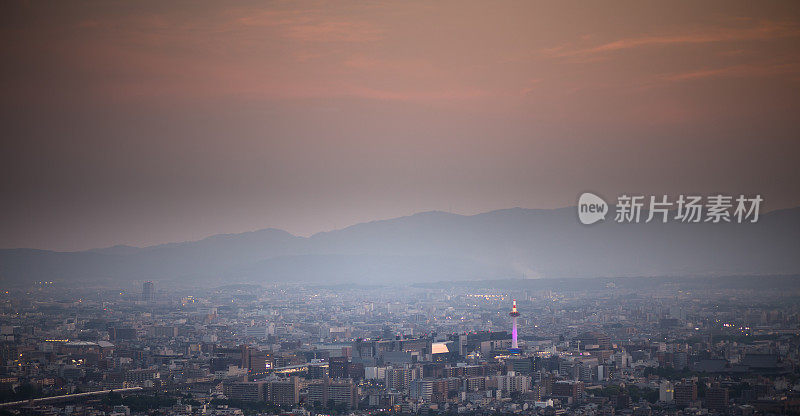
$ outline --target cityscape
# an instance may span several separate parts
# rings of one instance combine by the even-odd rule
[[[238,284],[205,289],[165,288],[150,280],[124,290],[63,286],[49,280],[3,292],[2,299],[3,414],[94,415],[378,414],[665,415],[724,414],[740,415],[797,413],[800,408],[800,285],[795,277],[763,277],[763,287],[744,277],[706,279],[705,284],[689,278],[641,278],[538,280],[525,279],[388,286],[350,285],[315,286],[280,284],[266,286]]]
[[[0,416],[800,416],[800,0],[54,0],[2,0],[0,8]]]

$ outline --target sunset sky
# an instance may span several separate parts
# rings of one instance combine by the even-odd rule
[[[0,246],[71,250],[125,244],[140,246],[273,227],[302,235],[433,209],[468,214],[509,207],[552,208],[574,205],[583,190],[602,194],[761,193],[766,211],[800,205],[800,4],[796,2],[527,2],[325,2],[5,1],[0,8],[0,69],[2,138],[0,193]]]

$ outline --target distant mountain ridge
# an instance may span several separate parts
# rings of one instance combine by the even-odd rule
[[[41,280],[94,283],[130,281],[191,279],[197,283],[290,281],[329,282],[418,282],[535,277],[660,276],[692,275],[800,274],[800,207],[766,213],[756,224],[658,223],[619,224],[609,220],[589,226],[579,224],[574,207],[548,210],[514,208],[467,216],[436,211],[425,212],[405,217],[362,223],[338,230],[300,237],[276,228],[236,234],[220,234],[196,241],[141,247],[120,246],[76,252],[59,252],[31,249],[0,249],[0,279],[4,284],[19,285]]]

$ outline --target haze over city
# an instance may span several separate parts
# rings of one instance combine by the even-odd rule
[[[5,0],[0,8],[0,416],[800,416],[800,1],[510,1],[62,0],[51,2]]]

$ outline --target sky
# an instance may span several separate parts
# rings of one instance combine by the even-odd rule
[[[141,246],[274,227],[302,235],[429,210],[469,214],[510,207],[554,208],[574,205],[582,191],[609,196],[636,193],[646,195],[703,193],[762,194],[764,211],[800,206],[800,117],[800,5],[796,2],[707,1],[618,2],[454,1],[430,2],[256,1],[136,1],[5,1],[0,8],[0,119],[3,141],[0,164],[0,248],[25,247],[68,251],[123,244]]]

